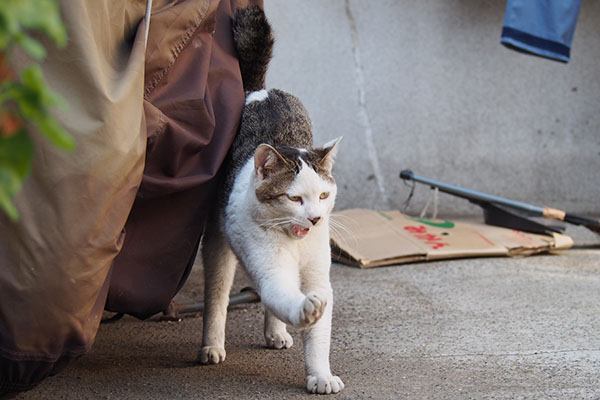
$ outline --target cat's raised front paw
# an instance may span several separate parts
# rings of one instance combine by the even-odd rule
[[[198,355],[198,362],[205,365],[209,364],[213,365],[218,364],[224,361],[226,356],[226,352],[224,348],[220,347],[212,346],[204,346],[200,351]]]
[[[328,375],[323,376],[319,376],[307,375],[307,390],[312,393],[319,394],[334,394],[340,392],[344,387],[344,383],[338,376]]]
[[[275,349],[285,349],[290,348],[293,344],[293,340],[291,336],[285,331],[279,332],[267,333],[265,335],[266,343],[267,347]]]
[[[303,302],[300,310],[299,319],[299,325],[300,327],[313,325],[320,319],[324,312],[327,304],[327,300],[323,299],[316,294],[311,292],[305,298]]]

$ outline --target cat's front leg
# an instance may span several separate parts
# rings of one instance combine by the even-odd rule
[[[330,288],[328,291],[328,301],[322,318],[316,323],[302,332],[304,347],[305,360],[307,375],[306,380],[307,386],[307,390],[312,393],[325,394],[331,394],[340,392],[344,387],[343,381],[337,376],[331,374],[329,359],[331,330],[332,314],[332,292]]]
[[[281,264],[265,273],[255,274],[253,277],[259,289],[259,295],[266,308],[280,321],[291,325],[300,329],[314,325],[322,316],[326,308],[327,302],[326,296],[312,292],[305,295],[301,292],[297,269],[292,267],[287,268]],[[281,332],[280,325],[269,317],[268,323],[272,331]],[[249,268],[250,275],[253,275]]]

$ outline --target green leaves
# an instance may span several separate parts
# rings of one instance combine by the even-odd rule
[[[24,120],[32,122],[39,130],[44,135],[58,148],[69,151],[73,150],[75,145],[73,138],[58,124],[50,114],[50,109],[55,106],[66,108],[66,102],[59,96],[53,93],[46,87],[41,69],[38,65],[33,64],[27,67],[22,71],[21,78],[21,84],[13,83],[6,90],[6,100],[11,100],[16,103]]]
[[[18,219],[18,213],[12,199],[20,189],[24,180],[28,175],[30,170],[33,157],[33,145],[27,133],[23,129],[11,136],[0,139],[0,206],[12,220]]]
[[[18,213],[13,200],[30,172],[34,151],[33,143],[22,121],[28,121],[57,148],[71,152],[75,146],[74,138],[53,118],[50,112],[53,107],[66,108],[66,102],[48,88],[44,80],[41,68],[35,62],[21,71],[17,79],[14,73],[7,66],[5,60],[16,46],[21,48],[34,59],[40,61],[46,57],[46,50],[41,42],[29,35],[29,31],[37,31],[47,35],[59,48],[67,43],[67,33],[61,18],[56,0],[0,0],[0,208],[13,220],[18,219]]]
[[[12,46],[17,45],[21,46],[31,57],[40,60],[45,57],[46,52],[42,44],[28,35],[26,31],[33,30],[39,30],[53,40],[56,45],[60,47],[65,45],[67,41],[67,35],[65,27],[61,19],[58,6],[55,0],[2,0],[0,3],[0,50],[7,50],[10,52]]]

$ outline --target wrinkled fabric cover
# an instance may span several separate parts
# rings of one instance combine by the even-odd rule
[[[155,0],[146,53],[143,41],[145,1],[90,0],[83,2],[62,0],[61,11],[69,32],[69,43],[65,49],[55,49],[48,43],[49,54],[42,66],[48,84],[69,102],[68,110],[55,112],[56,117],[75,138],[77,146],[73,154],[56,150],[39,135],[34,135],[36,150],[33,171],[15,201],[21,217],[15,224],[0,213],[0,393],[28,389],[88,351],[94,340],[104,307],[144,317],[164,309],[185,280],[197,249],[205,216],[214,198],[214,178],[236,132],[243,102],[242,82],[229,31],[231,14],[237,3],[233,0]],[[15,70],[27,64],[27,59],[12,60]]]
[[[107,305],[107,309],[145,317],[166,309],[171,299],[182,285],[194,261],[205,218],[215,196],[215,177],[237,130],[244,100],[243,87],[231,33],[232,5],[228,1],[204,3],[200,9],[192,2],[183,2],[155,12],[152,17],[148,46],[145,91],[145,106],[149,134],[144,175],[133,209],[125,228],[126,234],[123,250],[115,260]],[[171,52],[164,52],[165,41],[174,44]],[[179,31],[184,28],[178,36],[172,31]]]

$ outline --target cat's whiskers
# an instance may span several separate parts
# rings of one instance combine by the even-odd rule
[[[266,228],[268,231],[273,230],[282,226],[286,225],[290,225],[294,223],[295,219],[294,217],[288,217],[278,217],[265,220],[257,226],[261,227]]]
[[[282,223],[285,223],[290,221],[290,217],[277,217],[273,218],[265,219],[257,226],[266,227],[264,226],[278,225]]]
[[[353,219],[345,215],[339,214],[334,212],[330,217],[330,222],[350,235],[352,235],[352,232],[348,226],[351,225],[356,230],[360,229],[358,223]]]
[[[356,225],[356,221],[348,217],[341,215],[337,214],[333,214],[329,220],[330,222],[330,228],[336,238],[342,246],[349,247],[355,247],[358,245],[358,241],[352,230],[344,224],[341,220],[344,219]],[[348,246],[348,242],[347,239],[352,239],[354,246]]]
[[[340,235],[343,233],[347,234],[347,236],[354,236],[352,231],[342,223],[341,222],[334,219],[330,219],[330,227],[336,234]]]

